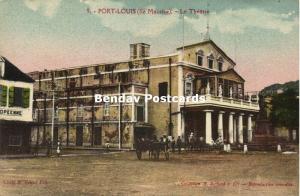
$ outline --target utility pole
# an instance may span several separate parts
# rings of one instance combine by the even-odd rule
[[[173,136],[173,130],[172,132],[173,127],[172,118],[172,104],[170,101],[169,106],[169,119],[168,132],[168,136]],[[172,63],[172,59],[170,57],[169,59],[169,95],[172,96],[172,72],[171,74],[172,69],[171,67]]]
[[[121,134],[121,115],[122,117],[121,108],[121,102],[119,102],[119,109],[118,107],[119,111],[118,109],[119,113],[119,118],[118,127],[119,141],[119,150],[121,150],[121,137],[122,139]],[[121,95],[121,86],[119,81],[118,89],[119,93],[119,98]]]
[[[54,128],[55,112],[55,92],[53,88],[52,93],[52,115],[51,130],[51,152],[52,152],[54,145],[53,147],[54,139]]]

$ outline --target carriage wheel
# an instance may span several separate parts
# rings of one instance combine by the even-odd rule
[[[137,157],[140,161],[142,157],[142,152],[138,150],[136,150]]]

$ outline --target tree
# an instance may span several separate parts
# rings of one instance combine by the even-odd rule
[[[299,127],[299,100],[298,95],[295,90],[291,89],[289,89],[280,94],[277,94],[272,97],[271,105],[272,105],[270,117],[271,117],[272,124],[275,126],[283,126],[288,128],[290,139],[292,136],[292,130],[294,129],[298,129]],[[299,134],[297,130],[297,132],[297,139],[298,141],[298,136]]]

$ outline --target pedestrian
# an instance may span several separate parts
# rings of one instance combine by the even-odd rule
[[[171,145],[172,151],[174,154],[175,150],[175,139],[173,135],[171,139]]]
[[[176,145],[177,143],[178,152],[180,155],[181,151],[182,141],[180,136],[177,137]]]
[[[195,137],[193,132],[191,132],[189,138],[189,149],[190,151],[194,150],[195,144]]]
[[[61,144],[59,140],[57,143],[57,147],[56,151],[58,158],[60,156],[61,150]]]
[[[38,156],[39,146],[38,142],[36,142],[34,150],[34,156]]]
[[[200,150],[201,152],[204,151],[205,143],[204,139],[201,135],[199,139],[200,141]]]
[[[168,151],[169,149],[169,142],[170,142],[166,135],[163,135],[163,142],[165,146],[165,151]]]
[[[110,150],[110,145],[109,141],[106,141],[105,145],[106,149],[107,154]]]
[[[165,135],[163,135],[163,141],[164,151],[166,159],[167,160],[169,160],[169,144],[170,142],[167,136]]]
[[[51,142],[48,138],[46,141],[47,149],[47,153],[46,153],[48,157],[50,156],[51,144]]]

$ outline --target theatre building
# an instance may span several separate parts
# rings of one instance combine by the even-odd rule
[[[33,122],[32,117],[32,109],[33,87],[34,80],[24,73],[18,69],[18,68],[5,58],[0,56],[0,154],[28,153],[30,149],[30,140],[31,126]]]
[[[139,137],[149,137],[154,134],[160,137],[164,135],[181,136],[185,141],[191,131],[198,137],[204,137],[206,144],[211,144],[218,139],[231,144],[241,144],[251,142],[254,128],[254,119],[259,110],[257,95],[244,92],[245,80],[235,70],[236,64],[224,51],[211,40],[207,39],[201,42],[177,48],[175,53],[156,57],[150,56],[150,45],[144,43],[130,44],[130,58],[125,61],[111,63],[107,64],[103,63],[61,69],[38,71],[29,74],[35,81],[34,88],[35,92],[34,99],[34,120],[38,123],[32,130],[32,140],[41,144],[53,136],[54,143],[59,140],[66,146],[87,146],[100,147],[107,142],[116,147],[133,148],[135,140]],[[94,94],[117,96],[123,93],[128,96],[144,96],[148,94],[155,96],[192,96],[197,94],[205,97],[205,102],[163,103],[145,102],[143,98],[137,103],[94,103]]]

